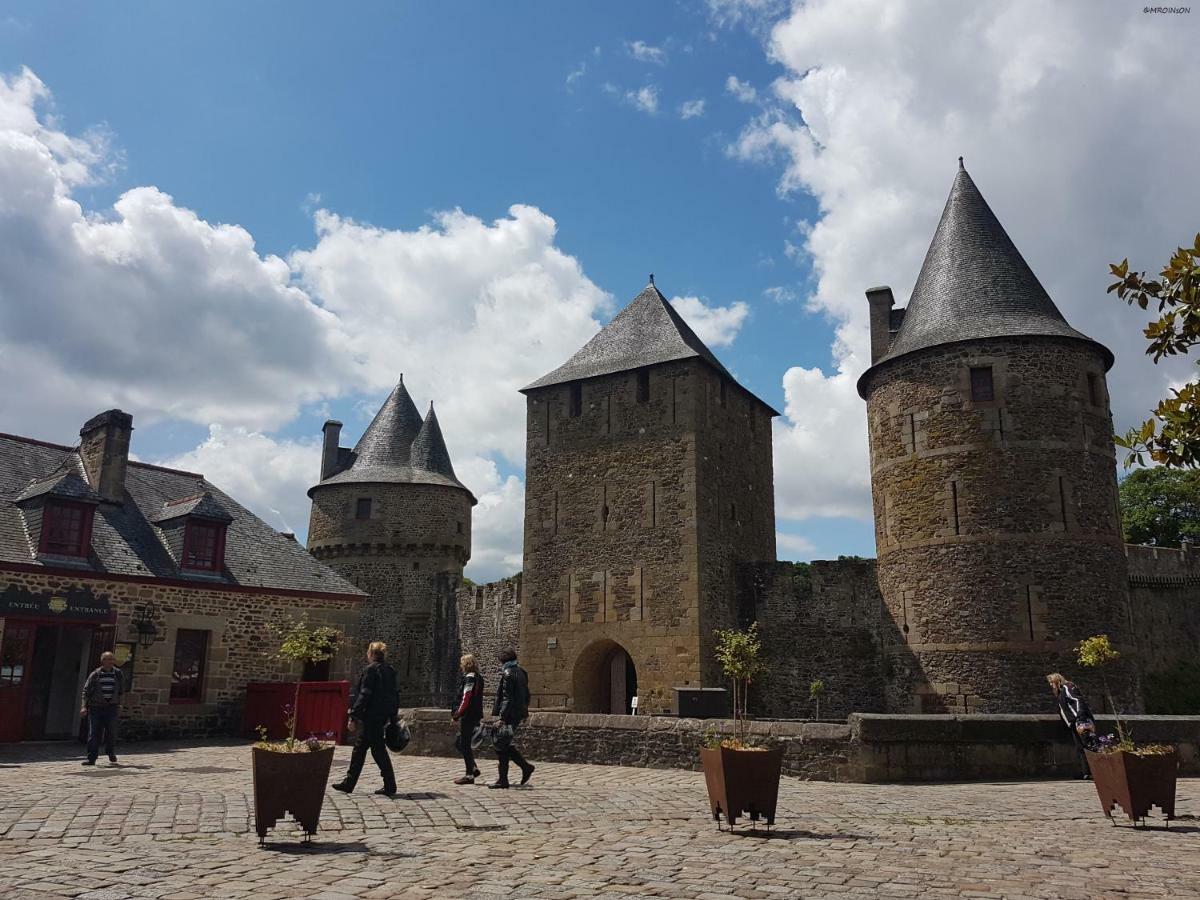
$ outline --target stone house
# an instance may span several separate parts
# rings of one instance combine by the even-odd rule
[[[105,649],[115,651],[129,684],[122,729],[125,736],[202,735],[237,730],[247,682],[293,679],[303,674],[267,657],[274,639],[270,629],[302,616],[345,632],[357,617],[365,594],[307,553],[291,536],[279,533],[198,474],[130,461],[131,415],[111,409],[86,422],[77,445],[66,446],[14,435],[0,435],[0,741],[66,737],[77,731],[81,683]],[[344,645],[336,657],[309,677],[345,678],[357,650]]]

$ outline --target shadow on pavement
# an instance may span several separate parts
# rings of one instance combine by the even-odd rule
[[[820,833],[797,829],[773,829],[769,832],[763,829],[749,829],[743,830],[739,829],[730,833],[738,836],[765,839],[802,840],[874,840],[873,836],[854,834],[832,833]]]

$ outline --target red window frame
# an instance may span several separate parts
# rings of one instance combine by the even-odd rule
[[[220,571],[223,565],[226,531],[227,526],[223,523],[211,521],[195,520],[186,522],[181,563],[181,568],[199,571]]]
[[[42,510],[42,520],[39,541],[39,553],[43,553],[63,556],[86,557],[89,553],[94,509],[90,504],[53,500],[46,502]]]
[[[203,703],[203,688],[206,671],[207,655],[210,631],[206,630],[190,629],[179,629],[176,633],[168,703],[174,704]]]

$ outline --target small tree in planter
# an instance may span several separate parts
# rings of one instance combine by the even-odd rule
[[[814,701],[815,707],[815,719],[820,720],[820,708],[821,698],[825,691],[825,686],[823,680],[817,679],[811,682],[809,688],[810,698]]]
[[[719,828],[722,812],[732,829],[738,817],[745,812],[754,823],[762,816],[769,827],[774,824],[783,752],[783,745],[765,746],[752,745],[748,737],[748,692],[752,681],[766,668],[761,659],[762,647],[755,622],[745,632],[734,629],[717,630],[715,655],[724,673],[733,682],[734,733],[726,737],[711,736],[700,751],[711,810]]]
[[[296,740],[300,685],[298,680],[292,705],[284,707],[288,736],[280,742],[268,742],[266,726],[259,726],[260,741],[252,747],[256,831],[261,845],[265,842],[266,833],[287,813],[291,812],[304,830],[306,842],[316,832],[334,752],[333,733]],[[332,657],[342,636],[340,632],[328,626],[311,626],[305,616],[276,629],[279,645],[269,658],[302,664],[319,663]]]
[[[1105,815],[1111,819],[1113,806],[1119,804],[1131,821],[1144,820],[1152,805],[1158,805],[1168,822],[1173,817],[1178,765],[1176,751],[1173,746],[1159,744],[1139,746],[1134,743],[1114,701],[1105,672],[1121,655],[1112,645],[1107,635],[1098,635],[1086,639],[1078,645],[1077,656],[1080,666],[1099,671],[1104,689],[1104,693],[1116,721],[1117,735],[1099,739],[1095,748],[1086,751],[1090,770]]]

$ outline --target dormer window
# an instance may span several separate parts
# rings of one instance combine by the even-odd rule
[[[202,571],[220,571],[223,566],[226,524],[220,522],[192,519],[185,524],[184,545],[181,566],[186,569]]]
[[[56,500],[47,500],[42,511],[42,524],[39,545],[39,553],[78,557],[86,557],[89,551],[94,509],[90,504],[78,503]]]

